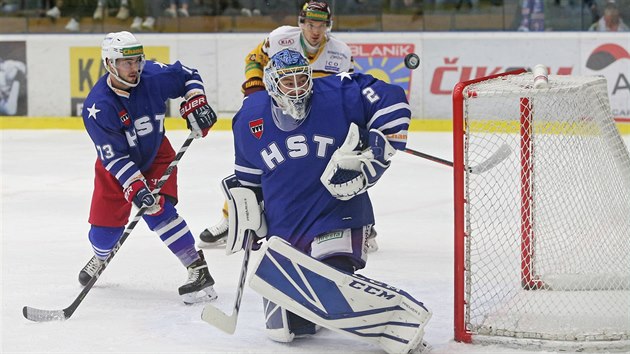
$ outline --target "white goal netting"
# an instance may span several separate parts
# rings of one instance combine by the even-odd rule
[[[466,166],[477,166],[503,146],[510,147],[511,153],[495,167],[481,173],[465,173],[464,178],[464,259],[465,327],[473,336],[504,337],[555,341],[627,343],[630,338],[630,156],[611,116],[605,78],[550,75],[548,88],[534,90],[532,73],[524,73],[491,79],[467,86],[463,91],[464,123],[463,161]]]

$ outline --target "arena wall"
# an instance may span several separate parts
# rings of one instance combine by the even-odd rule
[[[447,131],[451,129],[451,89],[458,82],[521,67],[530,68],[539,63],[547,65],[553,74],[588,75],[602,75],[607,78],[612,112],[619,124],[630,121],[630,36],[619,33],[561,32],[527,33],[513,32],[371,33],[335,33],[336,36],[351,45],[357,66],[357,71],[370,73],[382,79],[402,86],[407,91],[413,112],[413,130]],[[82,128],[82,123],[76,118],[87,93],[104,71],[100,59],[100,44],[103,34],[67,35],[0,35],[0,60],[22,60],[26,65],[26,72],[13,78],[21,81],[18,109],[13,116],[1,116],[2,128]],[[177,60],[200,71],[204,80],[208,98],[223,120],[218,127],[229,129],[229,118],[239,108],[242,97],[240,86],[243,80],[244,59],[247,53],[263,39],[264,33],[216,33],[172,34],[136,34],[144,46],[148,58],[164,62],[173,62]],[[421,58],[421,66],[415,70],[409,70],[403,64],[404,55],[415,51]],[[177,116],[178,101],[170,104],[170,116]],[[172,122],[173,127],[182,127],[180,123]]]

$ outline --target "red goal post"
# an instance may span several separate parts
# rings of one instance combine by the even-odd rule
[[[630,349],[630,156],[611,116],[605,78],[550,75],[548,87],[535,88],[532,74],[522,69],[456,84],[453,94],[454,229],[455,235],[454,264],[454,325],[456,341],[520,344],[557,349],[601,348],[606,349]],[[474,173],[465,167],[477,165],[501,149],[511,151],[482,172]]]

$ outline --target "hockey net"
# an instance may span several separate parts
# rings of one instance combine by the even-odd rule
[[[533,89],[533,74],[520,71],[457,84],[453,96],[454,117],[455,237],[455,340],[467,342],[501,342],[555,348],[579,348],[630,349],[630,156],[611,116],[605,78],[549,75],[549,88]],[[471,172],[463,167],[477,165],[506,145],[512,152],[494,167],[481,173]]]

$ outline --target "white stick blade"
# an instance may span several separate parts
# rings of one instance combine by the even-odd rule
[[[202,320],[225,332],[229,334],[234,334],[236,328],[237,316],[234,314],[229,316],[217,308],[210,304],[209,304],[204,307],[201,316]]]
[[[489,170],[496,166],[507,158],[512,152],[511,148],[507,144],[503,144],[490,157],[486,160],[475,166],[469,167],[469,172],[473,174],[480,174]]]

